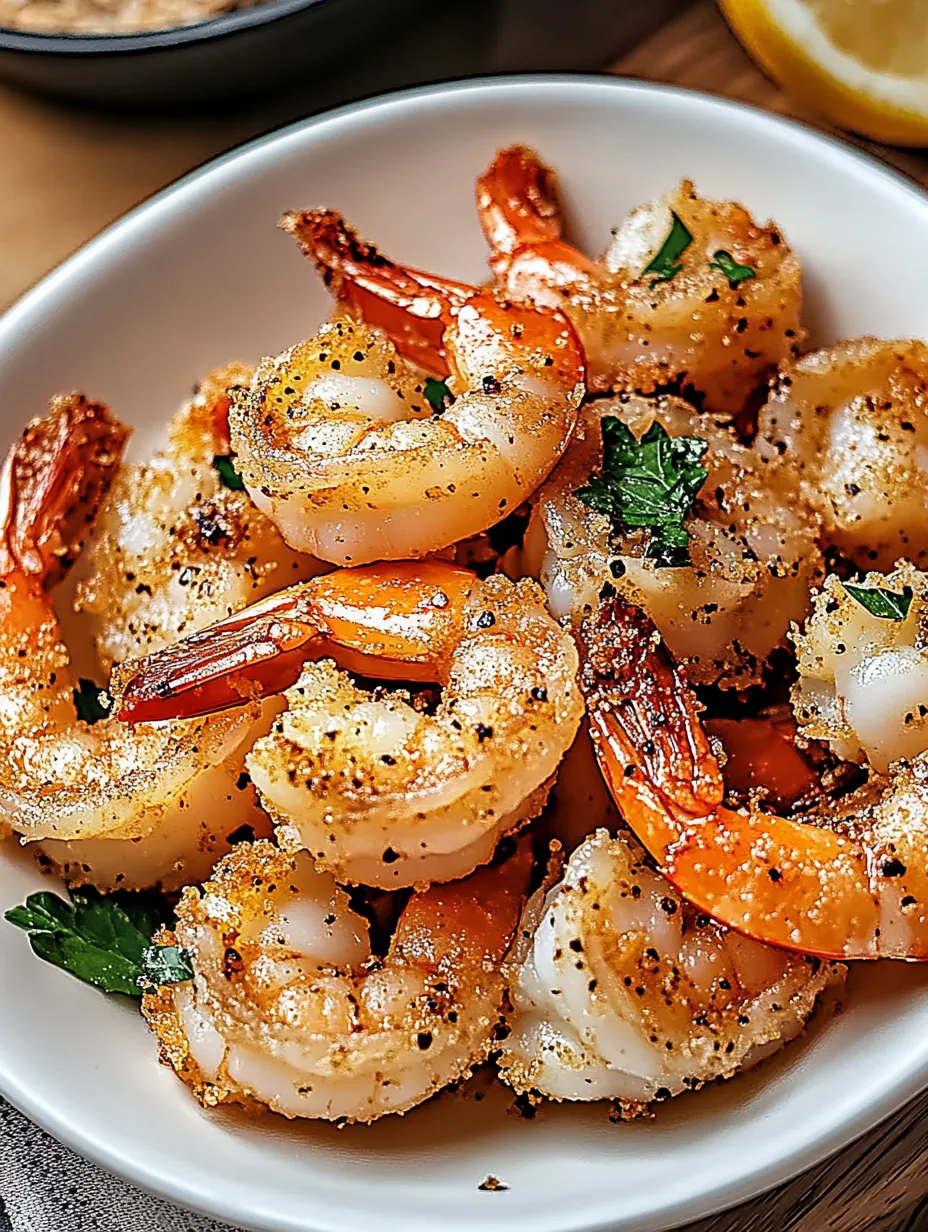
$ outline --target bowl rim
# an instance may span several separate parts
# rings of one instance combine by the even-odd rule
[[[245,30],[275,23],[301,11],[337,2],[337,0],[258,0],[248,6],[184,25],[133,32],[83,33],[27,31],[0,26],[0,50],[28,54],[104,57],[111,55],[138,54],[228,37]]]
[[[420,100],[537,88],[547,90],[584,86],[611,92],[691,99],[709,111],[749,113],[759,130],[787,130],[814,147],[851,161],[908,198],[928,216],[928,194],[911,178],[867,152],[812,125],[754,105],[689,88],[594,72],[528,72],[492,74],[437,82],[366,96],[268,131],[203,162],[132,208],[29,288],[0,315],[0,337],[17,327],[18,319],[100,251],[115,244],[166,201],[239,158],[302,131],[321,129],[350,117],[363,121],[365,115]],[[724,1211],[763,1194],[832,1156],[871,1130],[928,1087],[928,1046],[876,1097],[845,1118],[818,1129],[818,1136],[799,1141],[780,1156],[752,1165],[637,1221],[633,1232],[659,1232]],[[0,1094],[26,1116],[65,1145],[119,1178],[192,1212],[262,1232],[328,1232],[336,1227],[323,1217],[308,1215],[313,1221],[296,1223],[269,1215],[243,1218],[241,1209],[224,1200],[221,1186],[208,1196],[174,1174],[150,1167],[145,1159],[125,1156],[117,1143],[88,1135],[64,1119],[52,1104],[33,1097],[23,1076],[5,1067],[0,1054]],[[563,1232],[614,1232],[616,1208],[589,1216],[586,1222],[563,1224]],[[294,9],[318,0],[292,0]]]

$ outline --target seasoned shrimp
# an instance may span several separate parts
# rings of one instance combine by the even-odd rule
[[[818,520],[800,497],[788,465],[763,465],[753,450],[738,443],[728,421],[699,413],[677,398],[652,400],[624,395],[615,400],[598,400],[583,407],[578,429],[566,455],[532,501],[533,512],[521,553],[509,558],[507,567],[533,574],[542,580],[553,615],[576,622],[595,607],[604,586],[613,587],[645,608],[657,624],[674,654],[684,659],[694,682],[742,688],[758,682],[769,653],[784,641],[791,621],[800,621],[808,610],[810,585],[821,575],[822,557],[817,542]],[[701,462],[709,473],[687,520],[692,564],[669,568],[646,558],[640,532],[616,532],[608,516],[592,508],[576,494],[603,465],[603,420],[618,417],[639,439],[655,421],[672,436],[699,436],[709,447]]]
[[[638,207],[616,231],[602,263],[591,261],[566,242],[553,172],[528,148],[517,146],[501,151],[477,184],[478,211],[492,250],[491,265],[503,289],[515,299],[560,308],[576,327],[588,359],[590,389],[650,392],[675,380],[698,391],[712,411],[738,412],[772,369],[797,352],[804,335],[800,322],[802,298],[799,262],[774,224],[760,225],[737,202],[714,202],[698,196],[689,180],[654,203]]]
[[[785,456],[800,473],[807,499],[821,512],[827,538],[860,566],[888,569],[903,555],[920,565],[928,564],[928,345],[914,340],[887,341],[866,337],[813,352],[785,368],[759,418],[757,448],[766,458]]]
[[[491,857],[499,837],[536,815],[544,805],[548,782],[576,734],[583,708],[576,680],[578,663],[573,639],[549,617],[541,590],[528,579],[515,584],[498,574],[481,581],[470,572],[442,562],[400,563],[337,571],[276,596],[143,662],[124,692],[122,715],[131,722],[192,714],[235,704],[245,697],[286,689],[287,709],[268,736],[257,741],[245,762],[265,808],[278,825],[278,839],[288,850],[307,848],[319,865],[343,880],[389,888],[461,877]],[[408,690],[371,692],[328,661],[306,662],[331,655],[344,667],[368,678],[437,682],[444,686],[440,701],[425,709]]]
[[[599,761],[622,815],[674,886],[696,907],[752,938],[823,957],[928,959],[928,756],[892,765],[886,778],[872,774],[864,786],[837,800],[824,797],[809,810],[788,818],[763,811],[754,799],[738,810],[724,805],[725,788],[718,760],[700,723],[695,698],[652,622],[641,610],[616,598],[580,627],[586,655],[581,674]]]
[[[246,492],[227,488],[213,460],[230,454],[227,417],[232,390],[249,382],[252,372],[241,364],[212,371],[169,425],[169,447],[144,464],[124,464],[95,521],[94,528],[77,568],[76,607],[93,640],[99,661],[105,669],[128,658],[152,652],[269,594],[324,569],[311,557],[294,553],[283,541],[275,526],[253,505]]]
[[[845,584],[831,574],[814,600],[814,611],[802,629],[794,631],[799,679],[792,696],[796,717],[806,735],[828,742],[839,758],[867,762],[884,774],[892,762],[913,759],[928,748],[928,576],[910,564],[901,562],[889,575],[870,573],[862,584]],[[877,603],[877,616],[864,604]]]
[[[728,930],[689,906],[645,860],[638,846],[623,832],[613,838],[601,828],[578,846],[556,886],[538,891],[529,904],[508,970],[512,1010],[498,1063],[503,1078],[519,1091],[537,1092],[557,1100],[618,1099],[626,1116],[643,1112],[651,1101],[660,1101],[751,1066],[799,1034],[836,969],[818,959],[765,946]]]
[[[341,288],[372,270],[381,289],[380,311],[402,315],[411,334],[439,321],[455,401],[435,411],[426,397],[422,374],[415,375],[383,334],[362,323],[338,318],[311,338],[260,365],[248,391],[236,397],[230,416],[232,442],[248,491],[293,547],[340,565],[422,557],[489,528],[518,506],[548,474],[568,444],[585,388],[583,355],[572,327],[561,314],[512,305],[470,287],[464,294],[436,281],[419,287],[419,301],[406,311],[405,288],[411,275],[356,238],[336,214],[320,212],[286,216],[284,224],[327,271],[328,281]],[[404,336],[394,320],[393,336]]]
[[[260,729],[261,707],[255,703],[219,718],[130,728],[113,717],[90,723],[77,717],[67,649],[62,640],[48,590],[78,553],[98,503],[112,481],[128,433],[102,406],[76,394],[54,400],[49,417],[31,423],[9,454],[0,479],[0,692],[0,725],[5,753],[0,772],[0,811],[24,841],[44,840],[44,852],[63,866],[70,879],[124,885],[178,883],[196,861],[210,860],[207,839],[224,837],[257,813],[252,793],[236,788],[237,771],[229,763],[246,739]],[[219,821],[216,805],[226,796],[230,805]],[[86,840],[132,840],[104,847]],[[169,837],[184,835],[180,852]]]
[[[401,912],[387,954],[380,959],[372,954],[367,924],[329,874],[315,871],[308,856],[284,854],[265,841],[241,847],[221,862],[201,894],[189,887],[179,905],[175,939],[191,953],[195,979],[144,997],[143,1010],[161,1045],[162,1055],[206,1107],[229,1101],[265,1105],[289,1117],[369,1122],[389,1113],[403,1113],[461,1077],[486,1058],[494,1028],[500,1019],[504,988],[501,966],[516,931],[531,865],[526,851],[518,852],[505,864],[480,871],[463,881],[414,894]]]

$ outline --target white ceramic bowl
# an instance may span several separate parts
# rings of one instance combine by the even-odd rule
[[[928,337],[928,201],[916,188],[847,147],[771,115],[688,92],[602,78],[508,78],[428,88],[346,108],[265,138],[196,172],[116,224],[27,295],[0,323],[0,385],[7,440],[58,391],[79,387],[106,401],[150,442],[197,377],[217,363],[277,351],[308,333],[329,306],[316,276],[274,224],[285,208],[324,204],[342,210],[361,232],[409,263],[476,281],[485,275],[485,251],[472,204],[474,178],[500,145],[519,140],[533,145],[559,170],[576,239],[597,252],[624,213],[688,175],[706,195],[738,198],[759,216],[776,218],[803,260],[814,343],[867,332]],[[0,1090],[56,1136],[112,1170],[171,1199],[252,1229],[333,1232],[563,1232],[661,1229],[745,1198],[820,1159],[888,1114],[928,1080],[928,987],[920,969],[888,964],[854,971],[841,1016],[822,1016],[808,1038],[756,1074],[666,1104],[653,1122],[613,1126],[603,1105],[545,1108],[531,1123],[505,1113],[511,1099],[497,1087],[480,1100],[448,1093],[400,1120],[346,1129],[201,1111],[173,1075],[156,1064],[154,1046],[136,1011],[33,959],[23,934],[0,922]],[[0,854],[0,911],[46,883],[24,856]],[[489,1173],[510,1187],[497,1193],[477,1190]]]

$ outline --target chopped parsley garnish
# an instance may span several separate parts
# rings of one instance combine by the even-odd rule
[[[245,484],[232,461],[231,455],[218,455],[213,458],[213,465],[219,474],[222,484],[227,488],[234,491],[245,491]]]
[[[901,594],[881,588],[863,587],[843,582],[844,588],[851,597],[875,617],[900,622],[906,619],[913,596],[912,587],[904,586]]]
[[[652,289],[660,283],[671,280],[683,267],[679,259],[692,242],[693,236],[676,213],[671,210],[672,220],[671,229],[658,251],[643,271],[643,275],[652,274],[654,275],[649,285]]]
[[[447,384],[443,381],[432,378],[428,378],[424,383],[423,392],[425,398],[434,412],[439,413],[444,410],[453,403],[454,399]]]
[[[120,891],[106,896],[91,888],[69,890],[70,902],[51,892],[32,893],[23,904],[6,911],[6,920],[27,932],[32,949],[39,957],[103,991],[140,997],[147,988],[191,980],[193,972],[189,954],[178,946],[152,943],[151,937],[159,927],[170,922],[170,912],[165,901],[153,893]]]
[[[193,969],[189,952],[178,945],[150,944],[142,952],[140,963],[141,970],[139,984],[142,990],[151,988],[185,982],[193,978]]]
[[[741,282],[758,277],[757,273],[752,267],[737,262],[727,250],[717,250],[714,254],[713,259],[708,263],[710,267],[720,270],[728,279],[730,287],[734,290]]]
[[[709,472],[700,464],[708,445],[702,438],[685,436],[671,437],[656,420],[638,441],[622,420],[607,415],[602,419],[603,457],[601,474],[590,476],[589,486],[577,490],[578,497],[587,504],[610,517],[617,531],[646,527],[651,533],[645,557],[660,566],[680,567],[690,564],[689,538],[684,521]]]
[[[106,690],[96,685],[92,680],[85,678],[79,678],[78,687],[73,690],[73,698],[78,717],[82,721],[91,725],[109,716],[113,703]]]

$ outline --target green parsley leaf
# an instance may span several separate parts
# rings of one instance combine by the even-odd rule
[[[577,496],[585,503],[610,517],[617,532],[644,527],[651,532],[646,556],[660,566],[680,567],[690,563],[689,540],[684,521],[709,472],[700,464],[708,445],[699,437],[670,437],[660,422],[654,421],[639,441],[621,420],[607,415],[602,419],[603,457],[601,474],[590,476],[589,486],[577,490]]]
[[[424,396],[435,413],[440,413],[453,403],[454,399],[447,384],[443,381],[432,378],[427,378],[424,384],[423,390]]]
[[[144,949],[141,960],[140,984],[144,987],[155,987],[184,982],[193,978],[194,972],[188,951],[176,945],[164,945],[154,944]]]
[[[906,619],[913,596],[912,588],[906,585],[900,594],[881,588],[862,587],[847,583],[843,583],[846,592],[871,614],[879,618],[900,622]]]
[[[92,680],[80,677],[77,688],[73,690],[73,698],[78,717],[82,721],[91,725],[109,716],[113,703],[106,690],[96,685]]]
[[[216,455],[213,459],[213,466],[218,471],[222,484],[227,488],[234,491],[245,491],[245,484],[232,461],[231,455]]]
[[[73,933],[55,932],[38,932],[30,934],[29,940],[35,954],[44,960],[75,975],[84,982],[92,985],[107,993],[120,993],[132,997],[141,996],[138,984],[139,966],[125,957],[96,946]]]
[[[672,220],[671,229],[658,251],[644,269],[642,275],[655,274],[649,285],[651,289],[660,283],[671,280],[683,267],[679,259],[692,242],[693,236],[676,213],[671,210]]]
[[[69,891],[70,902],[51,892],[32,893],[23,904],[6,911],[5,920],[27,932],[32,949],[39,957],[106,992],[139,997],[144,987],[190,980],[193,973],[188,954],[176,946],[151,945],[151,934],[159,927],[170,922],[171,914],[165,901],[152,894],[120,892],[104,896],[90,887]]]
[[[756,271],[750,266],[738,263],[727,250],[717,250],[714,254],[713,260],[709,261],[709,266],[720,270],[727,278],[732,289],[736,288],[740,282],[758,277]]]

